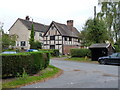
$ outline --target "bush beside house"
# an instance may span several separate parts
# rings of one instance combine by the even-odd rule
[[[91,57],[91,51],[88,49],[71,49],[70,51],[71,57],[87,57],[85,56],[90,57]]]
[[[41,70],[45,68],[49,65],[49,58],[50,60],[49,53],[47,52],[29,52],[31,53],[26,53],[10,54],[2,54],[2,73],[3,77],[13,76],[13,77],[18,75],[19,74],[21,75],[25,69],[25,71],[28,75],[29,74],[34,74]]]
[[[58,54],[60,54],[58,49],[39,49],[39,51],[46,51],[50,52],[51,56],[55,56],[56,57],[60,55]]]

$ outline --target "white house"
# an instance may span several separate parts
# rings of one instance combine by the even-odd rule
[[[17,44],[13,47],[16,48],[20,48],[18,49],[24,48],[25,49],[29,49],[30,47],[29,41],[31,32],[32,22],[34,24],[35,38],[35,40],[37,40],[43,43],[43,35],[46,31],[48,27],[47,25],[42,24],[35,22],[30,21],[28,16],[27,18],[26,16],[26,19],[22,19],[18,18],[14,24],[13,24],[9,30],[9,34],[12,35],[14,34],[18,36],[16,43]]]

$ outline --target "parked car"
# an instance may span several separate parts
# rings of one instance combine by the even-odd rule
[[[38,52],[38,50],[36,49],[28,49],[27,52]]]
[[[99,57],[98,62],[101,64],[116,64],[120,65],[120,53],[114,53],[111,55],[103,57]]]
[[[14,54],[18,52],[15,51],[6,51],[2,52],[2,54]]]

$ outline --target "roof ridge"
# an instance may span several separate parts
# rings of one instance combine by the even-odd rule
[[[33,21],[34,26],[34,29],[35,31],[44,32],[46,31],[49,25],[47,25],[36,22]],[[29,30],[31,30],[32,22],[32,21],[29,21],[24,19],[18,18],[18,20],[22,22],[27,28]]]
[[[20,20],[27,21],[31,23],[32,23],[32,22],[32,21],[28,20],[23,19],[21,18],[17,18]],[[50,25],[41,24],[43,23],[35,22],[33,21],[34,22],[33,23],[38,24],[45,25],[45,26],[49,26]]]

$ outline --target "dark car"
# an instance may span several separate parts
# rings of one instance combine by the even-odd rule
[[[120,65],[120,53],[114,53],[111,55],[103,57],[99,57],[98,62],[101,64],[116,64]]]

